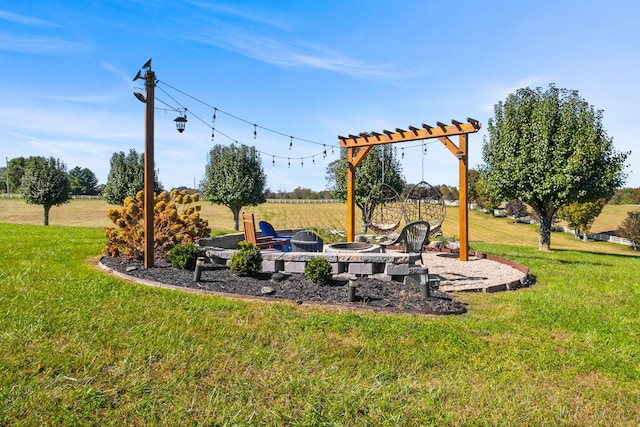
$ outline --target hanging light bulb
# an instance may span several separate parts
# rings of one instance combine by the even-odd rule
[[[323,146],[323,158],[326,159],[327,153],[326,149],[326,145],[324,143]]]
[[[288,158],[288,165],[289,169],[291,165],[290,161],[290,158]]]
[[[312,164],[315,165],[315,156],[312,156]]]
[[[304,167],[304,162],[302,157],[301,160],[301,167]]]
[[[293,149],[292,148],[293,140],[293,136],[290,136],[290,139],[289,150]]]
[[[215,128],[212,127],[211,138],[212,142],[213,141],[215,137],[215,133],[214,132]]]
[[[253,138],[256,139],[257,137],[257,126],[258,125],[254,124],[254,129]]]
[[[213,117],[212,119],[215,124],[217,109],[218,108],[214,108],[214,112]]]
[[[273,156],[272,161],[272,166],[275,166],[275,156]]]
[[[404,156],[404,146],[401,150],[401,157],[403,160]]]

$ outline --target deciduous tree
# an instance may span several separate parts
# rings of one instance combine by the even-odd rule
[[[355,181],[355,203],[362,212],[362,229],[367,230],[367,222],[366,213],[364,208],[370,193],[378,187],[383,182],[393,188],[398,194],[402,193],[405,184],[402,174],[402,168],[396,156],[396,150],[388,145],[383,146],[374,146],[357,167]],[[340,158],[330,163],[326,170],[326,178],[330,188],[334,193],[335,198],[346,200],[347,194],[347,150],[342,148]]]
[[[265,191],[266,177],[261,164],[261,160],[254,147],[250,147],[243,145],[232,145],[228,146],[216,145],[210,151],[204,179],[201,184],[204,198],[212,203],[225,205],[233,212],[234,230],[239,230],[239,214],[244,206],[255,206],[266,201]]]
[[[606,203],[606,199],[600,199],[594,202],[589,202],[581,203],[575,202],[562,207],[558,211],[558,217],[568,222],[569,227],[570,227],[576,231],[576,237],[578,237],[581,232],[585,242],[588,242],[588,234],[594,221],[600,214]]]
[[[144,154],[138,154],[135,149],[131,149],[127,155],[123,152],[114,153],[110,162],[111,166],[106,185],[103,187],[103,197],[108,203],[116,205],[122,205],[126,197],[130,197],[135,198],[138,192],[144,190]],[[162,191],[162,187],[158,180],[157,176],[154,172],[154,185],[155,193],[158,194]]]
[[[52,206],[58,206],[68,201],[70,197],[70,191],[69,180],[65,164],[59,160],[52,157],[48,159],[41,157],[31,157],[26,160],[21,185],[21,190],[27,203],[43,205],[44,211],[44,226],[49,225],[49,211]]]
[[[551,228],[553,217],[561,207],[576,202],[581,203],[611,198],[616,188],[621,187],[625,179],[624,164],[628,153],[619,152],[614,149],[612,140],[602,127],[602,111],[597,111],[574,91],[559,89],[551,84],[547,90],[526,88],[520,89],[514,94],[510,94],[504,102],[499,102],[494,108],[495,117],[488,121],[489,140],[484,140],[482,176],[484,191],[500,200],[519,199],[531,206],[540,218],[539,250],[550,250]]]
[[[640,247],[640,211],[630,211],[619,227],[617,231],[617,235],[621,237],[625,238],[631,241],[634,250],[638,250]]]

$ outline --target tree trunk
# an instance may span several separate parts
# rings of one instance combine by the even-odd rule
[[[51,207],[52,206],[44,205],[44,225],[47,226],[49,225],[49,211]]]
[[[234,223],[234,228],[232,228],[236,231],[239,231],[239,219],[240,209],[232,208]]]
[[[549,216],[545,215],[539,215],[540,219],[540,225],[539,246],[539,250],[544,251],[550,251],[550,246],[551,228],[553,217],[553,215]]]

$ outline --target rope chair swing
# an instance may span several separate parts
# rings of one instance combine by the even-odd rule
[[[432,186],[424,180],[424,153],[422,159],[422,180],[411,188],[407,194],[404,204],[404,216],[407,223],[418,221],[427,221],[431,225],[429,233],[431,236],[439,231],[445,218],[446,213],[446,209],[444,201],[438,189]],[[422,152],[426,152],[426,147]]]
[[[365,206],[365,216],[368,228],[378,234],[388,234],[396,230],[399,226],[402,220],[404,213],[404,204],[398,192],[392,187],[384,182],[385,164],[384,150],[382,151],[382,182],[369,193]]]

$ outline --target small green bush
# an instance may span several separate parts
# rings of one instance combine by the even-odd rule
[[[172,265],[177,268],[181,269],[194,270],[199,251],[194,243],[189,243],[187,244],[177,244],[170,250],[168,254],[168,258]]]
[[[230,269],[237,274],[241,276],[256,276],[261,269],[262,263],[262,256],[258,247],[246,241],[241,241],[239,244],[239,249],[232,255],[230,263]]]
[[[305,277],[315,283],[321,285],[325,285],[329,283],[332,277],[332,269],[331,265],[327,259],[318,257],[316,258],[311,258],[307,263],[305,267]]]

